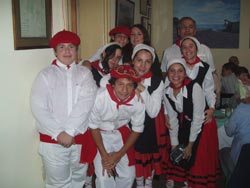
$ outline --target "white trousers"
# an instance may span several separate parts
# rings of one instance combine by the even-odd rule
[[[39,154],[41,155],[44,169],[45,181],[45,188],[82,188],[85,182],[87,169],[88,165],[79,163],[80,159],[81,145],[73,145],[69,148],[66,148],[58,144],[52,144],[48,143],[40,142],[39,149]]]
[[[103,176],[102,170],[103,170],[101,162],[101,157],[99,153],[100,152],[98,152],[94,160],[95,171],[96,175],[96,188],[131,188],[133,184],[135,177],[135,166],[128,166],[128,158],[125,154],[117,164],[116,166],[116,170],[119,176],[115,178],[113,177],[108,177],[107,173],[105,172]],[[109,152],[119,151],[120,149],[123,145],[122,137],[119,131],[115,130],[116,131],[112,131],[104,132],[106,131],[101,131],[102,138],[106,151]]]

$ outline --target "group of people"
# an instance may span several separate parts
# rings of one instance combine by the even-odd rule
[[[236,108],[236,106],[242,102],[245,103],[249,103],[250,101],[250,77],[248,69],[245,67],[240,65],[237,56],[231,56],[228,61],[227,63],[223,64],[222,68],[221,77],[221,92],[226,95],[229,95],[229,98],[223,100],[222,103],[222,107],[223,105],[225,106],[230,105],[234,108]]]
[[[172,188],[176,186],[197,188],[216,187],[216,182],[220,174],[219,168],[217,127],[213,114],[215,110],[216,97],[214,83],[215,70],[211,53],[208,47],[202,44],[195,38],[196,24],[192,18],[186,16],[180,20],[178,28],[179,40],[169,48],[165,50],[161,65],[155,50],[151,45],[147,31],[142,25],[136,24],[129,28],[120,25],[110,31],[111,42],[102,47],[89,59],[80,64],[77,60],[77,53],[80,42],[78,35],[72,32],[63,30],[54,35],[49,42],[54,51],[56,58],[51,65],[40,72],[33,85],[31,93],[31,106],[37,125],[40,137],[39,154],[41,155],[44,168],[46,187],[69,187],[74,188],[91,187],[92,178],[95,173],[95,187],[100,188],[125,188],[132,187],[136,179],[136,188],[151,188],[154,177],[162,175],[166,176],[166,188]],[[182,160],[178,163],[174,163],[169,155],[180,145],[184,146]]]

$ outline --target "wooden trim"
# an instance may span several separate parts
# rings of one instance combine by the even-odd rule
[[[76,1],[78,0],[70,0],[70,5],[71,21],[71,30],[76,33],[77,33],[78,29],[77,28],[77,3]]]

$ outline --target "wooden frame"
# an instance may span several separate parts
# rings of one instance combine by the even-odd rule
[[[133,25],[134,23],[134,12],[135,6],[134,2],[133,2],[129,0],[116,0],[116,26],[127,26],[129,27]]]
[[[49,41],[51,37],[51,28],[52,8],[52,4],[51,0],[35,1],[23,0],[21,5],[19,0],[12,0],[12,7],[14,38],[14,48],[17,50],[25,49],[48,48],[49,46]]]
[[[146,0],[140,0],[140,14],[144,16],[148,16],[147,13],[148,13],[147,9],[148,1]]]
[[[151,24],[149,23],[148,22],[147,29],[149,35],[150,41],[151,39]]]
[[[145,28],[146,30],[148,26],[148,21],[149,21],[147,17],[141,16],[141,23]]]

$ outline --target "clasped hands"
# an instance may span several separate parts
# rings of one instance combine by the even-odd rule
[[[63,132],[62,132],[57,136],[57,140],[58,144],[62,145],[64,147],[68,148],[72,145],[74,144],[74,137],[73,137],[65,132],[64,130]]]
[[[109,177],[112,176],[118,176],[118,173],[117,173],[115,168],[117,163],[119,162],[121,158],[119,152],[110,152],[112,153],[108,153],[106,154],[108,155],[102,156],[102,165],[103,169],[102,174],[104,175],[106,169],[106,171]]]

